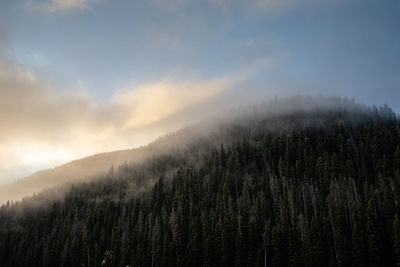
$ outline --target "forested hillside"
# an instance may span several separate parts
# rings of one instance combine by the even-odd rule
[[[372,266],[400,266],[400,224],[399,220],[400,186],[400,123],[396,115],[388,108],[375,109],[363,108],[351,109],[342,107],[330,110],[292,110],[282,113],[266,114],[262,108],[246,116],[246,120],[237,123],[232,119],[206,136],[195,138],[183,149],[152,157],[143,163],[127,164],[113,168],[101,179],[71,187],[61,200],[46,200],[44,193],[17,203],[3,205],[0,209],[0,266],[101,266],[106,251],[112,251],[112,259],[108,266]]]

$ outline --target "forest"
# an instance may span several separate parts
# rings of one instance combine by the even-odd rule
[[[0,208],[0,266],[102,266],[102,261],[107,266],[368,266],[400,266],[400,120],[387,106],[381,108],[316,110],[304,112],[298,111],[269,115],[257,110],[243,123],[232,121],[222,127],[216,128],[208,135],[192,139],[184,148],[153,156],[143,162],[112,167],[107,175],[95,180],[71,186],[58,198],[47,198],[45,192],[17,202],[4,203]]]

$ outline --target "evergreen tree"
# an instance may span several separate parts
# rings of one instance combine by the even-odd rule
[[[381,266],[400,266],[400,229],[398,216],[400,199],[400,183],[399,150],[400,122],[396,119],[387,120],[379,117],[379,112],[373,116],[368,113],[343,113],[339,112],[295,114],[275,118],[266,117],[238,126],[226,127],[209,137],[192,141],[184,148],[153,157],[141,163],[127,163],[98,179],[66,189],[66,193],[56,199],[45,199],[42,194],[14,203],[9,202],[0,206],[0,266],[101,266],[106,251],[112,251],[114,266]],[[272,129],[270,125],[280,125]]]

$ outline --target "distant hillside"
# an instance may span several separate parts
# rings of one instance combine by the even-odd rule
[[[172,149],[178,149],[184,145],[192,136],[193,129],[183,129],[176,133],[165,136],[146,146],[137,148],[98,154],[69,162],[54,168],[40,171],[12,183],[0,187],[0,203],[10,200],[19,200],[24,197],[39,193],[43,190],[49,189],[65,185],[69,185],[92,180],[103,176],[110,171],[110,167],[117,167],[123,164],[127,164],[138,163],[152,156],[167,152]]]
[[[110,170],[108,165],[103,168],[108,174],[99,175],[98,179],[79,183],[66,189],[54,199],[43,193],[14,204],[0,206],[0,266],[100,266],[103,260],[110,266],[364,266],[400,266],[400,119],[388,108],[367,108],[346,100],[296,98],[269,102],[232,112],[161,138],[149,146],[134,150],[108,153],[73,162],[31,179],[60,179],[53,174],[62,170],[100,169],[99,164],[107,165],[119,155],[119,160],[143,158],[139,161],[127,163]]]
[[[40,171],[10,184],[0,187],[0,203],[10,200],[18,200],[24,197],[36,194],[45,189],[49,189],[68,184],[80,183],[104,176],[112,166],[116,167],[125,163],[137,163],[156,155],[167,153],[171,150],[180,150],[197,138],[204,137],[214,132],[219,139],[215,142],[228,143],[232,137],[225,136],[223,132],[230,127],[238,126],[243,127],[252,127],[253,123],[269,119],[267,127],[270,130],[293,130],[301,125],[319,125],[320,121],[301,116],[308,113],[342,112],[347,114],[346,119],[356,123],[360,123],[367,119],[373,118],[378,115],[384,118],[393,118],[397,116],[387,107],[380,108],[380,110],[366,107],[350,100],[333,97],[303,97],[299,96],[285,99],[277,99],[270,101],[256,104],[250,107],[241,107],[237,109],[223,112],[217,117],[207,119],[202,122],[167,135],[146,146],[138,148],[99,154],[74,161],[51,169]],[[283,118],[289,115],[296,118],[293,114],[302,117],[302,121],[290,120],[277,120],[273,118]]]
[[[128,160],[138,160],[147,155],[142,147],[137,149],[134,149],[100,154],[73,161],[63,165],[51,169],[39,171],[29,176],[11,184],[0,187],[0,202],[17,199],[37,193],[44,189],[51,188],[66,183],[74,183],[84,181],[87,179],[101,175],[108,171],[112,165],[118,166]]]

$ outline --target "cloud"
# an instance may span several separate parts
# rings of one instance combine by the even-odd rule
[[[47,0],[38,2],[37,0],[29,0],[28,4],[31,6],[39,8],[39,9],[51,12],[73,11],[74,10],[90,10],[91,7],[90,7],[92,3],[98,1],[96,0]]]
[[[44,81],[33,72],[15,64],[7,64],[3,63],[0,67],[0,145],[2,150],[0,154],[0,184],[9,178],[16,178],[16,175],[26,175],[34,170],[50,167],[59,164],[81,157],[101,152],[135,147],[149,142],[161,135],[196,121],[190,121],[190,116],[185,117],[185,121],[179,120],[183,113],[189,113],[193,107],[199,107],[216,98],[235,84],[238,80],[227,77],[219,79],[184,79],[170,78],[159,81],[151,82],[137,86],[129,86],[120,90],[108,101],[103,102],[99,101],[89,94],[54,86]]]
[[[231,9],[238,8],[242,10],[262,12],[269,11],[274,11],[278,9],[286,8],[294,6],[302,5],[302,6],[315,3],[330,3],[326,0],[300,0],[302,1],[296,0],[249,0],[245,1],[235,0],[208,0],[212,7],[226,12]]]
[[[187,1],[188,0],[153,0],[153,3],[159,8],[165,11],[177,11],[184,7],[186,5]]]
[[[169,12],[180,12],[186,8],[192,8],[198,6],[198,4],[203,5],[203,4],[211,6],[211,7],[224,12],[227,12],[234,9],[237,10],[255,11],[262,12],[270,10],[274,10],[278,9],[285,8],[297,5],[304,5],[316,3],[329,3],[329,0],[245,0],[247,1],[239,0],[202,0],[198,1],[180,0],[150,0],[156,7],[164,11]]]
[[[7,70],[0,70],[0,121],[2,122],[0,126],[0,140],[5,140],[14,136],[23,137],[30,137],[42,139],[53,138],[52,134],[61,134],[58,132],[48,132],[48,126],[51,125],[56,129],[64,125],[69,127],[77,123],[76,118],[78,114],[89,114],[93,108],[94,103],[87,97],[75,94],[65,92],[57,93],[47,84],[39,80],[36,76],[33,71],[24,69],[16,65],[7,64]]]
[[[151,44],[152,48],[156,49],[159,48],[166,48],[171,50],[180,51],[186,48],[183,41],[177,36],[175,35],[164,32],[162,32],[154,35],[152,39]]]
[[[191,106],[195,105],[215,96],[220,93],[231,85],[232,81],[228,79],[217,79],[208,81],[181,81],[167,80],[142,86],[132,89],[128,89],[118,93],[115,96],[115,102],[118,107],[122,108],[123,113],[128,115],[125,126],[134,128],[143,126],[154,123],[173,115]]]
[[[298,3],[300,1],[292,0],[253,0],[254,4],[256,8],[268,9],[272,9],[277,8],[288,6]],[[302,2],[303,4],[311,1],[309,0],[302,0]]]

